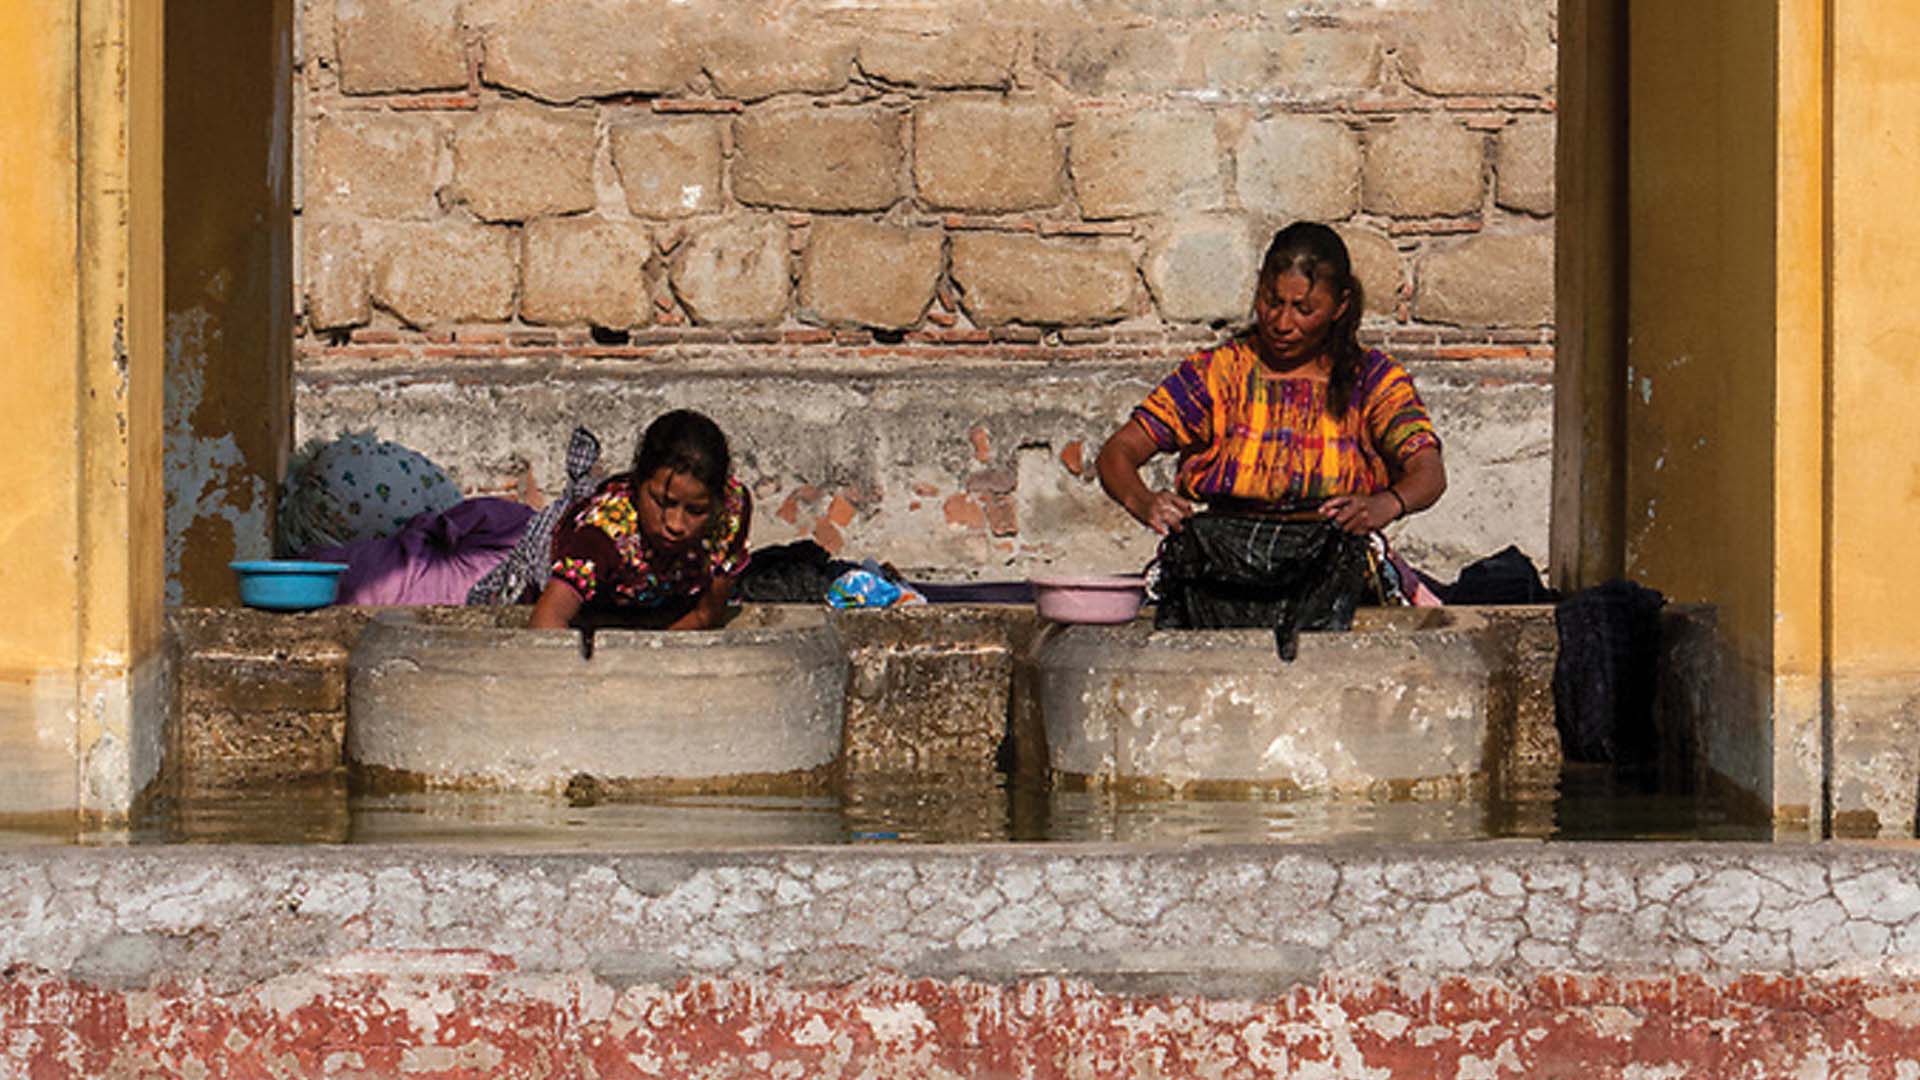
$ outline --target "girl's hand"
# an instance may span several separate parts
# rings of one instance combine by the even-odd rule
[[[1187,519],[1196,512],[1193,504],[1181,497],[1169,492],[1153,492],[1144,510],[1135,516],[1145,525],[1163,536],[1180,530]]]
[[[1378,492],[1371,495],[1344,495],[1331,498],[1321,505],[1320,513],[1337,527],[1350,534],[1361,535],[1380,529],[1400,515],[1401,503],[1390,494]]]

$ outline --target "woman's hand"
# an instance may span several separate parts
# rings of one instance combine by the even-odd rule
[[[1111,498],[1142,524],[1162,535],[1178,531],[1195,512],[1193,504],[1174,493],[1149,490],[1140,476],[1140,467],[1159,450],[1151,438],[1138,423],[1128,420],[1103,445],[1096,461],[1097,473],[1103,488]]]
[[[1150,492],[1144,506],[1134,515],[1146,526],[1163,536],[1180,530],[1195,511],[1193,504],[1180,496],[1164,491]]]
[[[1319,512],[1337,527],[1350,534],[1362,535],[1378,530],[1401,515],[1402,503],[1391,494],[1384,491],[1366,495],[1345,495],[1332,497],[1322,504]]]

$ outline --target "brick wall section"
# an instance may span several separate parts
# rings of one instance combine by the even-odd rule
[[[888,10],[800,0],[709,6],[657,0],[306,0],[300,55],[300,330],[322,344],[544,327],[697,342],[831,329],[857,345],[870,333],[928,342],[1012,328],[1046,343],[1095,327],[1168,337],[1242,318],[1260,245],[1274,227],[1298,216],[1338,222],[1361,254],[1375,336],[1430,330],[1490,344],[1517,330],[1540,342],[1551,319],[1554,0],[1404,5],[1324,3],[1303,14],[1243,3],[959,3]]]

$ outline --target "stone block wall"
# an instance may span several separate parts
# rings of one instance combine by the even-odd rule
[[[1034,354],[1128,356],[1159,369],[1244,320],[1264,237],[1296,216],[1331,221],[1348,237],[1368,291],[1366,335],[1420,368],[1464,359],[1504,364],[1499,385],[1543,382],[1551,361],[1555,0],[1325,0],[1302,6],[1150,0],[1010,0],[854,6],[814,0],[581,0],[305,0],[298,59],[298,348],[302,373],[398,360],[511,385],[499,362],[533,358],[581,366],[615,358],[723,368],[758,349],[819,366],[891,364],[902,349],[924,365],[1007,365]],[[530,465],[549,491],[559,455],[545,443],[499,448],[483,462],[450,464],[470,490],[500,489]],[[1545,402],[1530,416],[1540,499],[1505,510],[1525,548],[1545,556]],[[332,433],[315,420],[310,380],[299,407],[302,436]],[[799,475],[777,477],[777,499],[821,482]],[[806,527],[769,523],[757,543],[806,534]],[[937,481],[937,502],[967,491],[960,475]],[[904,475],[874,474],[864,484],[903,486]]]

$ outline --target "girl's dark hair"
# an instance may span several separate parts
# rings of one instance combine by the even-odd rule
[[[720,428],[704,414],[680,408],[661,415],[646,428],[636,449],[633,461],[633,473],[636,481],[644,481],[662,468],[687,475],[704,484],[716,498],[723,494],[731,470],[728,444]]]
[[[1329,338],[1332,366],[1329,382],[1329,407],[1335,416],[1345,415],[1363,370],[1364,352],[1358,341],[1358,329],[1365,305],[1362,285],[1353,272],[1348,249],[1336,231],[1323,224],[1305,221],[1292,223],[1275,234],[1262,261],[1258,287],[1263,289],[1278,275],[1290,270],[1301,273],[1311,286],[1326,279],[1336,300],[1346,299],[1346,309],[1330,328]]]

